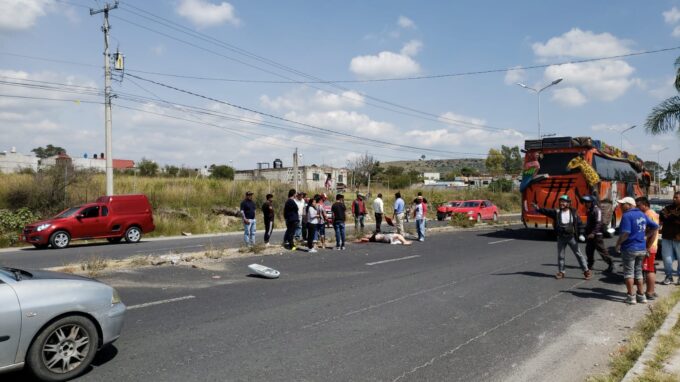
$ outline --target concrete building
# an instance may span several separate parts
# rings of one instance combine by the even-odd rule
[[[15,173],[25,169],[30,169],[37,172],[40,161],[38,158],[33,155],[27,155],[16,152],[16,148],[12,147],[10,151],[0,152],[0,172],[5,173]]]
[[[105,172],[106,168],[106,161],[102,158],[73,158],[68,155],[63,153],[47,158],[41,159],[33,155],[28,155],[17,153],[15,148],[11,148],[10,152],[0,152],[0,172],[5,173],[15,173],[25,169],[29,169],[36,171],[41,168],[65,164],[73,167],[78,170],[85,169],[91,169],[97,171]],[[133,160],[113,159],[113,168],[116,170],[122,170],[134,168],[135,164]]]
[[[343,188],[347,181],[347,169],[324,166],[310,165],[312,166],[298,166],[298,178],[300,182],[300,187],[302,190],[313,189],[337,189],[339,184]],[[243,170],[235,171],[235,175],[234,180],[238,181],[255,180],[267,180],[293,184],[294,180],[294,172],[293,167],[277,167],[281,165],[277,162],[274,168],[261,168],[250,170]],[[326,182],[330,176],[330,183]]]

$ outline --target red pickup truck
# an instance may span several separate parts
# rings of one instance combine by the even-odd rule
[[[114,196],[102,196],[92,203],[70,208],[49,219],[33,223],[24,227],[20,240],[33,245],[40,250],[51,246],[57,249],[66,248],[72,240],[101,239],[105,238],[112,243],[120,242],[123,238],[129,243],[135,243],[140,241],[143,234],[151,232],[155,229],[150,202],[145,195],[118,195]]]

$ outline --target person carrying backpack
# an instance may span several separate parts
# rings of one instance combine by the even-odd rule
[[[559,197],[559,209],[553,209],[539,208],[535,202],[532,207],[539,213],[553,219],[554,228],[557,238],[558,262],[558,271],[555,276],[556,279],[563,279],[565,275],[565,256],[566,248],[568,245],[576,257],[582,270],[586,280],[591,279],[592,273],[587,264],[586,259],[580,251],[576,238],[580,235],[581,240],[585,240],[580,232],[582,228],[582,222],[575,209],[571,208],[571,200],[566,194]]]

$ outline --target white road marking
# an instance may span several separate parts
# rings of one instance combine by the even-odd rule
[[[516,239],[508,239],[504,240],[501,240],[487,243],[490,244],[496,244],[500,243],[507,242],[515,240]]]
[[[156,301],[135,305],[129,306],[128,305],[127,310],[131,310],[153,306],[168,303],[176,302],[195,298],[195,296],[191,295],[187,295],[189,296],[186,296],[170,299]]]
[[[153,252],[164,251],[181,249],[198,248],[206,246],[204,245],[191,245],[193,246],[175,247],[162,248],[154,249],[150,249],[138,251],[134,252],[136,253],[140,253]]]
[[[410,259],[420,257],[420,255],[412,255],[414,256],[409,256],[398,258],[380,261],[376,262],[366,263],[366,265],[370,266],[380,264],[398,261]]]

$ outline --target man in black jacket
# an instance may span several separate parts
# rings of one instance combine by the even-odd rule
[[[604,272],[608,273],[613,271],[613,262],[604,243],[603,236],[603,231],[602,212],[596,202],[594,197],[587,195],[580,198],[587,210],[587,219],[585,227],[586,247],[585,251],[586,253],[588,269],[592,269],[594,262],[594,253],[596,249],[603,260],[608,264],[608,268]]]
[[[571,201],[568,195],[562,195],[559,199],[559,209],[551,209],[539,208],[537,204],[533,204],[534,209],[539,213],[547,216],[552,219],[557,237],[558,261],[558,271],[555,277],[561,280],[565,275],[565,258],[566,246],[569,246],[576,257],[583,271],[586,281],[592,277],[592,273],[587,265],[585,257],[580,252],[576,238],[580,233],[582,222],[575,210],[570,207]]]
[[[294,235],[299,223],[300,219],[298,211],[298,206],[295,201],[296,191],[295,189],[290,189],[288,193],[288,199],[284,206],[284,218],[286,225],[286,230],[284,236],[283,242],[283,246],[292,250],[296,250],[294,239]]]

